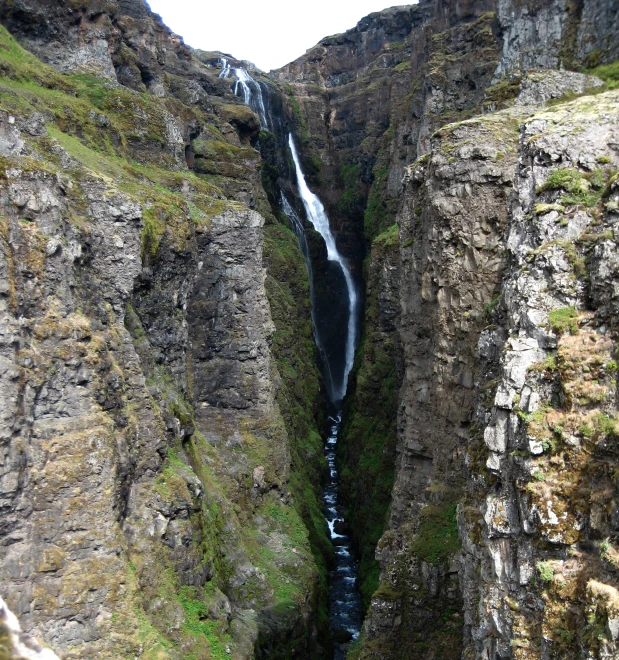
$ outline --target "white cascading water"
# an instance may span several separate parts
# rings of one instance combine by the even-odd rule
[[[229,77],[231,70],[231,68],[227,59],[225,58],[221,58],[222,68],[220,73],[218,77],[220,78],[224,78],[224,79]]]
[[[308,187],[301,167],[299,157],[291,134],[289,134],[288,140],[295,166],[299,191],[308,219],[316,230],[324,239],[327,249],[328,260],[338,263],[343,273],[346,283],[349,300],[349,317],[346,346],[345,367],[341,385],[334,387],[334,401],[341,401],[345,395],[349,375],[353,367],[357,334],[357,315],[358,297],[351,273],[345,261],[337,249],[334,237],[331,231],[329,221],[321,201]]]
[[[258,114],[262,128],[269,130],[269,124],[263,98],[262,90],[259,83],[252,78],[244,68],[231,68],[227,58],[221,58],[222,68],[218,78],[228,78],[233,72],[237,79],[234,86],[234,93],[237,97],[241,91],[244,103]]]

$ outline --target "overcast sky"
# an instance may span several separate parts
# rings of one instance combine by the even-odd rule
[[[355,26],[359,20],[370,13],[395,5],[412,3],[384,0],[309,0],[302,2],[279,0],[217,0],[147,0],[153,11],[161,15],[164,21],[173,31],[182,36],[188,45],[205,50],[219,50],[230,54],[236,58],[249,60],[265,71],[278,68],[298,58],[322,38],[345,31]]]

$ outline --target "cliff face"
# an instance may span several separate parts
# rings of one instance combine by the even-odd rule
[[[313,183],[328,206],[338,239],[352,261],[360,262],[361,225],[366,246],[371,247],[365,284],[368,309],[342,430],[343,491],[362,559],[360,585],[366,599],[377,586],[373,547],[387,520],[389,529],[376,553],[382,568],[381,586],[369,614],[365,647],[380,657],[425,657],[458,656],[462,647],[462,595],[458,564],[448,559],[458,542],[456,508],[464,496],[464,484],[473,474],[466,465],[470,431],[477,394],[478,338],[502,288],[509,203],[518,157],[518,124],[524,111],[469,132],[444,150],[444,164],[432,185],[425,182],[413,196],[406,175],[408,165],[432,149],[441,126],[512,105],[539,105],[568,94],[581,94],[598,83],[590,79],[558,75],[525,76],[530,69],[592,66],[616,60],[616,6],[606,2],[554,3],[455,3],[423,2],[370,15],[349,32],[325,39],[301,58],[275,73],[293,100],[292,118],[310,170],[312,159],[318,164]],[[401,320],[395,337],[381,330],[381,321],[372,310],[388,303],[398,278]],[[406,375],[399,396],[400,413],[396,432],[391,395],[384,383],[394,381],[401,362]],[[390,234],[399,208],[401,262],[379,247]],[[435,207],[442,226],[422,221],[425,206]],[[421,524],[426,535],[437,534],[437,542],[418,540],[410,545]],[[389,489],[395,473],[395,485],[386,503],[381,493]],[[466,153],[466,145],[480,145],[479,152]],[[391,462],[397,437],[397,462]]]
[[[430,153],[410,168],[399,217],[401,260],[401,336],[406,371],[400,395],[396,475],[388,526],[377,548],[382,583],[372,600],[361,657],[578,657],[583,647],[591,657],[615,657],[614,598],[618,584],[612,560],[615,486],[612,480],[616,412],[611,301],[599,291],[612,289],[614,259],[601,265],[600,256],[608,253],[615,206],[617,93],[611,92],[534,114],[524,93],[514,108],[446,127],[436,133]],[[536,73],[522,88],[552,87],[557,75]],[[564,91],[584,84],[577,74],[563,74]]]
[[[314,632],[324,614],[325,524],[317,513],[321,455],[322,397],[311,336],[307,276],[293,234],[275,221],[260,182],[260,155],[250,145],[258,136],[259,120],[218,83],[218,71],[197,60],[140,2],[106,6],[106,14],[96,3],[47,5],[4,5],[4,18],[25,42],[57,68],[43,65],[2,30],[0,105],[2,290],[1,463],[2,520],[0,573],[3,595],[25,630],[45,640],[65,658],[173,657],[277,657],[288,652],[321,654]],[[142,63],[150,94],[120,66],[128,48]],[[291,329],[299,325],[306,341],[296,346]],[[304,369],[281,369],[289,363],[304,365]]]
[[[577,533],[585,549],[564,537],[554,555],[540,527],[560,517],[544,515],[544,498],[560,487],[529,484],[543,479],[517,441],[504,439],[518,436],[537,409],[505,416],[491,407],[503,372],[504,341],[525,334],[504,306],[523,306],[502,291],[527,292],[531,283],[507,284],[507,273],[512,271],[510,247],[525,241],[514,235],[512,199],[544,181],[520,184],[518,173],[532,164],[576,166],[588,177],[612,177],[616,165],[606,146],[588,144],[590,134],[572,138],[576,125],[555,127],[564,142],[549,155],[531,155],[528,143],[539,125],[532,108],[570,94],[582,94],[600,84],[594,80],[551,72],[526,74],[531,69],[592,66],[616,60],[616,9],[611,2],[496,3],[482,5],[426,3],[371,15],[350,32],[326,40],[277,74],[289,84],[306,124],[300,121],[306,152],[320,154],[324,182],[315,181],[330,208],[344,246],[364,219],[364,238],[373,241],[366,280],[367,313],[342,432],[343,490],[362,557],[361,588],[366,596],[377,587],[371,550],[383,526],[387,528],[375,551],[382,573],[367,618],[360,657],[536,657],[540,654],[576,654],[576,646],[608,658],[614,651],[611,596],[617,585],[611,575],[592,583],[594,557],[609,551],[589,543],[598,533]],[[570,243],[586,230],[576,209],[526,197],[528,220],[536,214],[566,229],[569,241],[547,228],[530,253],[557,241],[583,270],[585,255]],[[614,427],[601,423],[616,410],[601,393],[588,409],[590,436],[604,443]],[[579,300],[546,300],[546,316],[535,323],[547,323],[549,308],[594,309],[596,296],[582,285]],[[399,291],[398,334],[384,333],[379,310],[389,304],[394,289]],[[387,384],[402,362],[404,366],[396,431]],[[560,571],[552,562],[579,552],[588,555],[569,564],[569,580],[557,590],[551,578]],[[398,210],[400,258],[382,248]],[[591,98],[591,124],[598,122],[604,135],[608,100]],[[587,387],[576,382],[605,380],[575,372],[557,390]],[[449,128],[448,123],[515,104],[515,108]],[[582,487],[594,499],[604,491],[603,479]],[[542,498],[523,513],[522,491]],[[602,160],[577,161],[586,144]],[[381,492],[394,479],[388,516]],[[579,482],[577,461],[561,466]],[[580,632],[574,635],[558,619],[565,614]],[[608,345],[597,361],[614,365]],[[592,643],[593,618],[600,632],[603,641]],[[567,115],[548,113],[546,127]],[[520,466],[505,469],[497,453]],[[547,359],[535,349],[530,356],[533,364]],[[585,512],[575,526],[586,528]],[[427,152],[416,167],[405,167]]]

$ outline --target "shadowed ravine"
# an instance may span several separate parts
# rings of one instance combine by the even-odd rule
[[[325,242],[328,260],[338,264],[346,284],[346,300],[333,300],[333,306],[347,306],[348,315],[343,372],[334,368],[321,346],[314,314],[315,339],[322,358],[322,365],[329,398],[335,412],[330,418],[325,444],[325,455],[329,468],[329,480],[323,491],[324,510],[331,540],[335,548],[336,564],[329,574],[329,617],[334,635],[334,660],[344,659],[349,641],[358,639],[363,618],[362,604],[357,582],[359,565],[352,546],[352,540],[346,531],[347,527],[338,499],[339,493],[339,476],[336,466],[337,443],[341,420],[341,407],[353,365],[358,335],[359,299],[349,267],[339,251],[323,204],[307,185],[293,137],[288,134],[288,146],[295,166],[296,182],[307,219]],[[234,93],[259,115],[261,126],[269,131],[270,122],[260,85],[243,68],[232,68],[224,58],[220,78],[235,77]],[[304,256],[310,279],[311,298],[314,304],[313,270],[302,222],[282,192],[282,207],[299,241],[300,248]]]

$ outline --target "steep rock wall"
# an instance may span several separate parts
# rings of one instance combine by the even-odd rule
[[[576,658],[583,651],[590,657],[614,657],[617,653],[615,596],[618,585],[614,562],[616,485],[614,478],[617,401],[614,368],[616,318],[609,303],[615,275],[615,259],[610,256],[616,207],[617,137],[617,92],[612,92],[539,113],[521,124],[521,144],[510,222],[505,242],[510,262],[503,284],[499,328],[485,330],[480,337],[480,390],[488,388],[491,396],[478,399],[475,416],[486,449],[485,493],[470,488],[471,502],[479,507],[478,520],[472,509],[462,510],[460,521],[465,542],[462,581],[468,602],[465,611],[470,632],[466,657],[500,656],[522,658],[542,656]],[[481,582],[472,577],[479,570]]]
[[[464,484],[486,471],[468,456],[476,451],[479,429],[474,410],[480,396],[478,337],[495,312],[507,262],[506,236],[519,149],[519,124],[533,111],[524,109],[572,94],[582,94],[601,84],[587,77],[526,72],[538,68],[589,67],[616,59],[616,9],[612,3],[424,3],[374,13],[349,32],[325,40],[276,74],[287,86],[309,170],[317,154],[323,164],[312,184],[327,203],[339,240],[351,259],[357,258],[353,245],[363,216],[365,238],[368,242],[390,227],[400,206],[401,282],[401,340],[405,375],[400,397],[396,475],[387,531],[376,552],[382,569],[381,584],[371,605],[361,657],[450,657],[470,652],[469,635],[494,635],[462,624],[463,608],[469,618],[467,598],[479,587],[475,580],[463,593],[463,570],[456,556],[463,527],[457,503],[466,502]],[[344,490],[353,514],[359,503],[372,501],[376,481],[365,477],[376,468],[361,460],[373,433],[359,433],[363,412],[375,406],[374,423],[387,428],[391,419],[389,397],[381,397],[368,377],[372,357],[390,350],[390,338],[375,335],[377,342],[362,343],[346,408],[350,418],[343,426]],[[391,268],[391,256],[373,250],[366,282],[367,305],[389,295],[393,285],[384,279],[378,285],[374,274]],[[436,173],[415,183],[409,165],[430,150]],[[512,106],[516,109],[453,131],[448,123]],[[370,538],[367,515],[359,523],[359,547]],[[476,520],[474,505],[465,514]],[[371,548],[362,547],[364,557],[371,556]],[[494,641],[482,652],[492,654]]]
[[[402,378],[401,351],[399,334],[397,330],[400,313],[399,295],[400,277],[400,258],[397,225],[375,239],[367,263],[368,268],[365,315],[356,364],[350,378],[348,393],[344,407],[338,459],[342,467],[340,474],[340,500],[347,510],[346,519],[360,555],[359,587],[366,607],[378,585],[379,567],[375,559],[375,547],[383,532],[394,480],[397,426],[398,393]]]
[[[305,372],[279,370],[292,346],[290,324],[310,324],[306,274],[298,268],[303,259],[290,233],[263,253],[265,219],[249,206],[263,209],[275,237],[277,226],[260,183],[260,156],[249,143],[259,135],[257,117],[230,97],[209,96],[209,106],[183,103],[171,94],[147,96],[90,74],[59,74],[20,48],[2,28],[2,66],[5,76],[1,86],[3,339],[2,412],[2,593],[26,630],[42,638],[65,657],[275,657],[288,653],[321,655],[315,629],[324,584],[318,566],[325,523],[315,517],[318,493],[299,472],[299,464],[319,474],[324,462],[316,447],[322,405],[314,349],[308,342],[295,349],[295,361],[305,364]],[[295,295],[278,302],[275,289],[294,285]],[[290,406],[307,393],[302,414]],[[202,66],[202,74],[215,81],[218,72]],[[273,322],[265,280],[277,314]],[[297,268],[293,285],[285,267]]]
[[[589,657],[613,657],[615,650],[613,595],[617,587],[613,565],[612,470],[616,412],[611,307],[599,293],[602,280],[610,292],[614,258],[602,263],[614,216],[616,91],[535,114],[524,105],[439,130],[430,153],[411,168],[399,220],[402,264],[401,328],[405,379],[401,390],[396,478],[388,528],[377,548],[382,583],[372,600],[360,657],[515,657],[578,657],[583,648]]]

